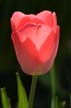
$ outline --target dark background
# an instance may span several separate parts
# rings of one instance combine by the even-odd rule
[[[9,96],[12,104],[12,107],[14,108],[16,104],[17,100],[17,90],[16,81],[16,77],[15,73],[18,71],[19,72],[23,83],[26,89],[28,97],[29,95],[30,85],[31,81],[31,77],[27,75],[26,75],[22,72],[21,71],[20,67],[17,61],[12,43],[11,38],[11,31],[10,20],[11,16],[14,11],[21,11],[25,13],[33,13],[35,14],[43,10],[48,10],[55,11],[57,15],[58,21],[58,25],[59,23],[61,32],[60,34],[60,41],[58,53],[56,58],[55,63],[57,71],[57,77],[59,81],[59,86],[61,90],[62,91],[58,91],[57,89],[57,95],[59,95],[60,100],[65,100],[67,101],[67,105],[69,104],[68,102],[70,91],[71,93],[71,0],[0,0],[0,88],[5,87],[6,87],[8,96]],[[39,77],[38,83],[37,86],[36,98],[35,105],[36,108],[41,108],[45,107],[45,108],[50,106],[50,94],[51,96],[48,80],[48,75],[46,74],[44,75]],[[1,100],[0,103],[0,107],[2,107],[1,104]]]

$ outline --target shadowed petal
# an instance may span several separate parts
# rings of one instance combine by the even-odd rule
[[[22,57],[23,59],[22,51],[21,42],[16,33],[14,32],[13,32],[11,37],[12,39],[13,44],[15,49],[16,55],[19,63],[23,64]],[[21,62],[20,63],[20,61],[21,61]]]

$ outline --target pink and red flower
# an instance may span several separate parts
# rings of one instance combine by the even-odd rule
[[[53,64],[56,56],[59,42],[59,38],[60,32],[59,25],[57,25],[57,20],[55,12],[51,13],[53,12],[47,11],[43,11],[37,14],[38,15],[30,14],[25,14],[21,12],[16,12],[12,15],[11,20],[12,34],[11,36],[15,50],[18,61],[21,67],[24,72],[30,75],[39,75],[45,73],[47,73],[49,71]]]

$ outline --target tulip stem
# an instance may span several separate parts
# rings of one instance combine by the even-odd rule
[[[27,108],[33,108],[35,95],[36,88],[38,76],[32,76],[32,80],[30,92],[29,101],[29,107]]]

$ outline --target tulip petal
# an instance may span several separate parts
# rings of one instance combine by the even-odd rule
[[[34,15],[27,15],[23,18],[22,19],[20,22],[18,27],[16,28],[19,30],[24,29],[22,28],[26,27],[26,25],[28,25],[35,24],[33,25],[39,24],[43,24],[43,21],[39,19]],[[29,26],[27,26],[27,27],[28,27]]]
[[[12,17],[11,19],[11,23],[12,29],[13,29],[17,30],[22,28],[26,23],[31,22],[31,20],[29,16],[24,14],[25,13],[19,12],[15,12]]]
[[[23,17],[20,22],[17,28],[17,30],[23,29],[23,27],[27,24],[32,22],[30,18],[31,17],[27,17],[29,16],[27,15]]]
[[[31,19],[32,23],[33,23],[33,22],[37,24],[41,24],[39,23],[43,24],[44,22],[35,15],[33,14],[28,14],[30,15],[26,15]]]
[[[34,29],[32,33],[34,34],[32,35],[31,35],[30,39],[32,40],[36,47],[38,51],[39,51],[42,46],[48,37],[52,30],[50,27],[43,25],[39,25],[39,27],[38,27],[35,29]]]
[[[38,14],[37,15],[38,18],[40,19],[46,24],[52,27],[53,23],[53,19],[52,14],[50,11],[45,11],[47,10],[43,11]]]
[[[35,45],[38,51],[39,51],[40,47],[41,47],[48,37],[52,30],[51,28],[45,25],[40,25],[42,24],[38,25],[34,25],[34,23],[30,24],[29,24],[24,27],[23,30],[18,31],[18,33],[17,33],[19,36],[21,42],[22,42],[28,37]]]
[[[37,24],[44,24],[44,22],[40,19],[39,19],[36,17],[35,16],[32,20],[32,22],[35,22]]]
[[[14,45],[17,58],[19,63],[21,67],[24,72],[31,75],[36,73],[37,71],[38,73],[38,65],[40,64],[39,57],[37,50],[35,46],[30,39],[27,38],[25,41],[20,41],[20,39],[18,35],[16,38],[16,34],[13,33],[12,36],[12,40]]]
[[[23,56],[22,61],[23,61],[23,65],[21,65],[24,72],[28,72],[28,74],[32,74],[36,72],[37,70],[38,72],[38,65],[40,64],[39,57],[37,50],[35,46],[30,39],[27,38],[22,44],[22,52]]]
[[[12,39],[13,44],[15,49],[16,55],[19,63],[23,64],[22,57],[23,59],[22,52],[21,54],[22,50],[21,43],[19,39],[16,34],[16,33],[13,32],[11,37]]]
[[[22,14],[24,13],[17,11],[19,12],[14,12],[14,13],[11,18],[11,25],[14,25],[15,27],[16,29],[20,21],[25,15],[26,14]]]
[[[40,49],[39,53],[40,55],[40,59],[43,61],[41,62],[45,62],[49,60],[52,54],[56,43],[55,40],[55,33],[52,31],[49,35],[48,37]],[[43,52],[44,52],[44,53],[43,54]]]
[[[42,60],[42,69],[44,70],[43,73],[45,73],[49,71],[53,64],[56,56],[59,43],[59,38],[60,34],[59,36],[60,32],[60,29],[58,25],[56,29],[58,30],[56,30],[57,32],[56,31],[55,42],[54,43],[52,52],[49,58],[50,59],[46,59],[46,62],[43,62]],[[41,52],[42,55],[43,52],[45,51]],[[40,74],[42,74],[41,72]],[[49,52],[48,51],[48,53],[49,53]],[[48,58],[48,55],[47,56]]]
[[[57,25],[57,19],[56,14],[57,13],[53,12],[53,27],[56,27]]]

